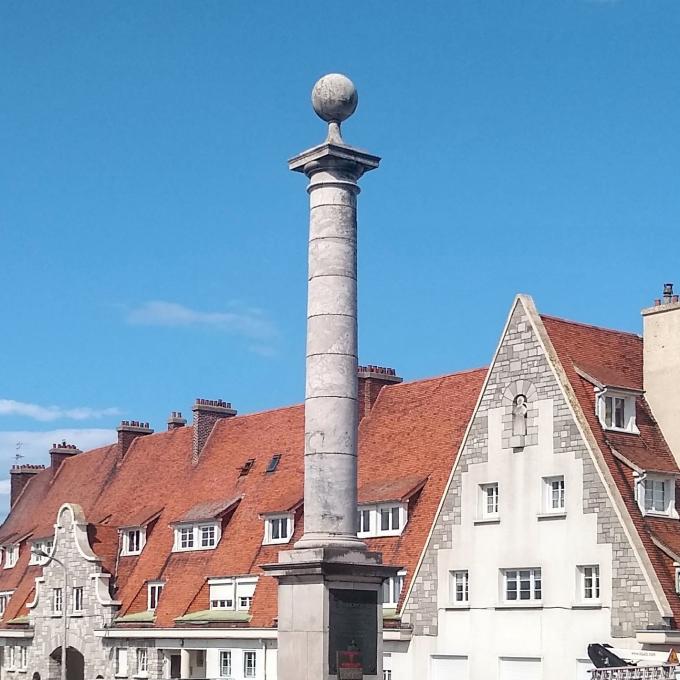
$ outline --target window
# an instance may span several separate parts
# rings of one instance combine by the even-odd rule
[[[231,651],[226,650],[224,651],[220,651],[220,677],[230,678],[232,675],[232,662]]]
[[[383,535],[388,536],[396,536],[402,533],[407,522],[407,505],[404,503],[392,504],[359,507],[357,513],[357,535],[361,537],[379,536]]]
[[[4,568],[13,568],[16,564],[18,560],[19,552],[19,545],[10,545],[5,547],[5,561]]]
[[[136,653],[137,659],[137,675],[146,675],[148,672],[148,653],[146,648],[138,648]]]
[[[243,656],[243,673],[244,677],[248,678],[252,678],[256,677],[256,651],[244,651]]]
[[[480,485],[480,499],[479,504],[480,508],[479,516],[483,519],[494,519],[498,517],[499,513],[499,487],[498,483],[492,483],[488,484]]]
[[[400,572],[395,576],[391,577],[382,582],[382,596],[383,606],[390,608],[396,608],[398,604],[404,580],[405,572]]]
[[[469,576],[467,570],[459,570],[450,572],[450,586],[451,590],[450,601],[458,605],[467,604],[469,597]]]
[[[174,551],[201,550],[214,549],[218,544],[220,537],[220,527],[217,521],[209,524],[189,525],[179,526],[175,528],[175,538]]]
[[[83,587],[73,587],[73,612],[83,612]]]
[[[549,513],[562,514],[565,510],[565,483],[564,476],[555,476],[543,478],[543,513]]]
[[[281,459],[282,454],[274,454],[270,460],[265,471],[267,473],[272,473],[276,470]]]
[[[580,592],[581,600],[585,602],[595,601],[599,601],[600,597],[600,574],[598,565],[592,565],[588,566],[581,566],[578,568],[580,576]]]
[[[680,566],[676,566],[675,569],[675,587],[676,593],[680,594]]]
[[[541,568],[532,568],[530,569],[513,569],[504,571],[505,602],[531,601],[540,601],[542,597]]]
[[[271,516],[266,518],[265,523],[265,537],[264,544],[288,543],[293,533],[293,517],[290,513],[285,515]]]
[[[63,607],[63,593],[62,588],[52,588],[52,612],[56,614],[62,613]]]
[[[142,528],[129,528],[124,530],[121,555],[136,555],[140,554],[145,544],[145,530]]]
[[[8,669],[13,670],[15,669],[15,649],[12,645],[7,648],[8,650]]]
[[[194,547],[194,533],[193,528],[189,527],[183,527],[179,529],[180,535],[180,549],[190,549]]]
[[[368,509],[359,509],[357,515],[358,515],[357,524],[358,530],[358,534],[366,534],[371,532],[371,511]]]
[[[18,666],[20,670],[27,670],[27,646],[18,646]]]
[[[38,541],[32,544],[29,562],[30,565],[42,565],[48,562],[49,558],[41,555],[40,553],[44,553],[48,556],[52,554],[53,544],[53,540],[46,540],[44,541]]]
[[[128,652],[127,648],[115,648],[115,676],[128,676]]]
[[[635,395],[623,393],[617,393],[606,389],[599,394],[597,407],[599,418],[603,426],[608,429],[614,430],[625,431],[637,434],[639,432],[636,426],[635,399]]]
[[[6,591],[4,592],[0,592],[0,617],[4,616],[5,610],[13,592],[14,591]]]
[[[208,525],[199,527],[201,542],[200,544],[203,549],[207,547],[212,548],[217,544],[216,537],[216,527],[213,525]]]
[[[216,579],[209,580],[210,596],[210,609],[225,609],[245,611],[250,610],[257,582],[257,578],[251,577],[240,577],[242,578]]]
[[[671,477],[666,477],[658,475],[642,475],[636,484],[636,493],[639,507],[644,514],[662,515],[678,519],[678,514],[675,505],[675,479]]]
[[[164,582],[152,582],[148,584],[148,610],[153,611],[157,608],[160,599],[164,584]]]

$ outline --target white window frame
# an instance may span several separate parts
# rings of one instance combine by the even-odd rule
[[[358,507],[357,512],[358,521],[357,528],[357,536],[363,538],[381,536],[398,536],[402,534],[408,522],[408,508],[407,503],[395,502],[370,505],[363,505]],[[388,522],[387,528],[383,528],[383,518],[386,517]],[[368,518],[368,530],[365,529],[366,523],[366,518]]]
[[[491,482],[479,485],[478,498],[478,518],[483,521],[494,521],[500,519],[500,503],[499,482]]]
[[[596,407],[596,413],[603,428],[607,430],[640,434],[636,424],[636,395],[620,390],[606,388],[597,392]],[[616,423],[617,400],[623,400],[623,425],[619,427]],[[611,404],[611,418],[607,416],[608,404]]]
[[[128,677],[128,647],[116,647],[114,655],[114,667],[115,677]]]
[[[19,651],[18,658],[18,671],[26,671],[27,667],[27,646],[23,645],[18,646]]]
[[[147,583],[147,611],[154,611],[157,609],[165,583],[164,581],[151,581]]]
[[[542,494],[542,512],[546,514],[553,514],[557,515],[566,514],[566,483],[564,475],[555,475],[542,478],[543,485]],[[555,489],[554,485],[558,485],[557,490],[557,497],[555,494]],[[557,499],[557,505],[554,504]],[[559,486],[561,483],[561,490]]]
[[[174,539],[173,552],[182,552],[206,550],[214,550],[219,543],[221,536],[221,524],[217,521],[212,522],[188,523],[174,525]],[[214,538],[212,543],[208,545],[203,545],[203,530],[212,528],[214,532]],[[183,542],[189,544],[183,546]],[[182,540],[185,536],[187,540]]]
[[[122,543],[121,556],[129,556],[141,554],[146,542],[146,529],[143,527],[126,527],[122,529]],[[131,534],[137,534],[136,546],[134,540],[132,540]]]
[[[265,527],[263,542],[264,545],[277,544],[286,544],[290,542],[294,532],[294,513],[280,513],[276,514],[266,515],[264,523]],[[286,537],[275,537],[275,534],[280,533],[280,529],[284,520],[287,532]]]
[[[61,615],[63,611],[63,588],[59,587],[55,587],[57,588],[52,588],[51,603],[52,615]]]
[[[382,588],[383,608],[394,609],[398,606],[400,596],[403,589],[406,572],[405,570],[401,570],[394,576],[390,577],[383,582]],[[387,593],[387,598],[384,597]]]
[[[599,604],[601,601],[601,589],[600,568],[598,564],[591,564],[587,565],[580,565],[577,567],[578,581],[578,599],[581,604]],[[590,595],[587,593],[590,588]]]
[[[45,552],[48,556],[52,555],[54,543],[53,538],[48,540],[32,542],[29,563],[29,565],[45,565],[49,561],[49,557],[43,557],[35,553],[34,550],[39,550]]]
[[[249,576],[243,577],[217,578],[208,580],[210,604],[210,610],[250,611],[255,590],[258,581],[258,577]],[[218,593],[213,593],[212,588],[228,588],[230,592],[227,598],[213,597]],[[244,598],[248,600],[244,606],[243,602]],[[252,595],[244,594],[250,592],[252,587]]]
[[[84,610],[84,586],[74,586],[72,589],[72,612],[76,614],[82,613]]]
[[[675,519],[679,518],[676,506],[675,489],[675,477],[653,473],[645,474],[644,473],[636,477],[635,489],[638,505],[643,515],[662,517],[669,517]],[[653,491],[648,488],[651,483],[655,485],[663,483],[664,505],[664,510],[659,510],[646,507],[648,498]]]
[[[7,670],[11,671],[16,670],[15,662],[16,664],[15,655],[15,649],[13,645],[10,645],[7,647],[8,651],[8,661]]]
[[[0,591],[0,620],[4,616],[7,606],[12,596],[14,591]]]
[[[19,556],[19,544],[11,544],[4,547],[5,559],[4,564],[4,568],[7,569],[13,568],[17,564]]]
[[[542,603],[543,586],[542,571],[541,567],[524,567],[520,568],[501,569],[502,580],[502,600],[504,604],[515,606],[530,606]],[[522,583],[527,581],[529,582],[529,598],[520,598],[523,591],[521,587]],[[510,590],[509,585],[512,580],[516,583],[516,599],[509,598]],[[540,596],[536,597],[537,591]],[[540,584],[538,589],[536,583]]]
[[[243,650],[243,678],[255,678],[257,675],[257,654],[256,650]],[[248,661],[249,658],[252,658],[252,666],[249,666]]]
[[[148,677],[148,648],[144,647],[138,647],[136,650],[136,677]]]
[[[233,678],[233,658],[231,649],[224,649],[219,651],[219,677],[224,678]],[[225,658],[228,659],[228,664],[223,663]],[[228,666],[228,672],[225,672],[225,666]]]
[[[675,589],[676,593],[680,595],[680,564],[678,563],[674,563],[675,577]],[[0,596],[2,595],[1,593]]]
[[[449,601],[452,606],[457,607],[465,607],[469,606],[469,570],[451,570],[449,573]]]

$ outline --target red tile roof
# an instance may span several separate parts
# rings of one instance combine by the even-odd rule
[[[541,318],[587,421],[613,477],[635,527],[669,602],[676,623],[680,625],[680,599],[675,591],[674,575],[669,567],[669,559],[651,540],[652,531],[680,550],[680,527],[677,520],[644,517],[637,504],[634,494],[633,470],[613,454],[612,448],[641,469],[679,474],[680,471],[643,395],[636,398],[636,421],[640,435],[608,431],[603,428],[595,412],[595,395],[592,384],[578,374],[576,367],[589,367],[594,377],[603,376],[605,384],[616,385],[643,392],[643,339],[636,335],[573,322],[542,315]]]
[[[49,468],[32,478],[0,530],[0,544],[11,535],[41,532],[54,524],[59,507],[65,502],[79,503],[90,523],[89,536],[105,570],[114,575],[115,598],[122,602],[119,616],[147,609],[146,583],[160,578],[166,582],[156,613],[155,626],[172,626],[182,614],[209,608],[206,578],[250,574],[260,575],[253,602],[251,626],[271,626],[276,616],[276,580],[263,574],[258,565],[277,561],[279,549],[289,549],[302,533],[302,518],[304,410],[302,405],[219,420],[205,446],[197,465],[192,465],[192,427],[186,427],[138,438],[119,463],[115,444],[66,459],[55,476]],[[392,496],[409,499],[409,521],[401,536],[367,539],[370,549],[383,551],[384,563],[406,567],[409,580],[416,565],[485,376],[484,368],[428,380],[390,385],[383,389],[370,414],[361,421],[359,440],[359,488],[369,490],[369,497]],[[172,523],[181,518],[204,516],[206,503],[215,517],[236,497],[242,500],[223,519],[222,538],[214,550],[174,553]],[[15,590],[2,624],[24,610],[40,568],[28,565],[28,548],[23,544],[17,566],[0,572],[0,590]],[[264,512],[295,509],[295,533],[289,546],[262,546]],[[140,555],[117,558],[119,527],[144,524],[148,524],[146,545]],[[264,472],[273,453],[282,454],[276,472]],[[247,459],[255,460],[252,469],[244,476],[240,471]]]

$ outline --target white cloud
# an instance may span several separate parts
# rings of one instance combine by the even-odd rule
[[[49,450],[53,444],[64,440],[77,446],[84,451],[108,444],[114,443],[117,439],[117,434],[115,430],[102,428],[61,428],[48,431],[0,431],[0,475],[3,470],[8,471],[16,461],[15,456],[18,451],[23,458],[18,462],[23,463],[41,464],[49,465]],[[0,494],[2,491],[2,481],[0,481]],[[20,442],[21,446],[16,448]]]
[[[211,312],[198,311],[177,303],[162,301],[150,301],[128,311],[126,319],[130,324],[141,325],[175,327],[207,327],[242,336],[253,340],[266,341],[274,339],[278,334],[278,330],[273,322],[267,318],[261,310],[249,308],[231,311]]]
[[[8,495],[10,492],[10,479],[0,479],[0,495]]]
[[[98,409],[87,407],[66,408],[55,406],[45,406],[8,399],[0,399],[0,415],[22,416],[45,422],[61,419],[80,420],[85,420],[117,415],[121,412],[116,408],[106,408]]]

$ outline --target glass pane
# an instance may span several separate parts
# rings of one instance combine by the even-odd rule
[[[624,428],[624,399],[616,398],[615,401],[615,427]]]
[[[388,531],[390,528],[389,524],[390,520],[390,513],[389,509],[384,508],[380,510],[381,522],[381,531]]]
[[[397,531],[400,527],[400,518],[399,507],[395,507],[391,509],[392,519],[392,529]]]

